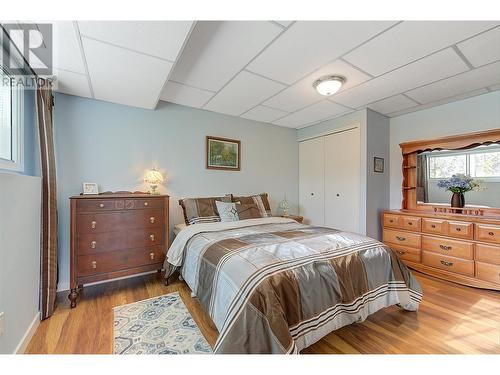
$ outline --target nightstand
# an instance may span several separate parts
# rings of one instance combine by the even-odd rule
[[[281,217],[289,218],[294,220],[299,223],[302,223],[304,218],[302,217],[304,216],[294,215],[289,215],[285,216],[283,215],[278,215]]]

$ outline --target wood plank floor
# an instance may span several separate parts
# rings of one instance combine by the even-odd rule
[[[424,291],[424,299],[417,313],[405,311],[395,307],[384,309],[369,317],[365,322],[347,326],[330,334],[315,344],[303,350],[303,353],[408,353],[500,353],[500,293],[460,286],[414,272]],[[113,307],[172,292],[178,291],[193,317],[210,344],[214,345],[217,333],[210,319],[198,302],[190,296],[190,291],[184,282],[176,281],[166,287],[158,273],[92,286],[85,288],[75,309],[70,309],[65,293],[58,296],[58,306],[53,316],[42,322],[27,349],[26,353],[112,353],[113,331]]]

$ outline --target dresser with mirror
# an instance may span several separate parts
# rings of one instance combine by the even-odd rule
[[[390,210],[382,212],[383,241],[394,250],[406,265],[416,270],[439,278],[469,286],[496,290],[500,290],[500,128],[487,131],[459,135],[435,139],[400,143],[402,154],[402,202],[400,210]]]

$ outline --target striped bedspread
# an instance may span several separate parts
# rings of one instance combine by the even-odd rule
[[[295,353],[312,344],[330,332],[351,323],[361,321],[382,308],[396,304],[407,310],[416,311],[422,296],[419,284],[390,248],[375,240],[362,235],[340,231],[329,228],[306,226],[289,219],[272,217],[227,223],[209,223],[190,226],[180,232],[167,253],[166,268],[180,267],[182,276],[213,320],[219,332],[214,353]]]

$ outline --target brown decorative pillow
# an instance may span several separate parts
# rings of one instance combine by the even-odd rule
[[[239,202],[244,205],[245,204],[255,204],[258,208],[261,214],[261,217],[268,217],[272,216],[272,215],[267,193],[261,193],[261,194],[249,196],[245,196],[233,197],[233,202]]]
[[[250,219],[257,218],[261,218],[262,216],[261,212],[256,204],[253,203],[249,204],[240,204],[236,203],[236,208],[238,212],[239,221],[240,220]]]
[[[179,204],[182,208],[186,225],[189,225],[198,223],[217,222],[221,221],[216,206],[216,201],[220,201],[229,203],[232,202],[232,195],[229,194],[223,197],[194,198],[184,198],[179,200]]]

